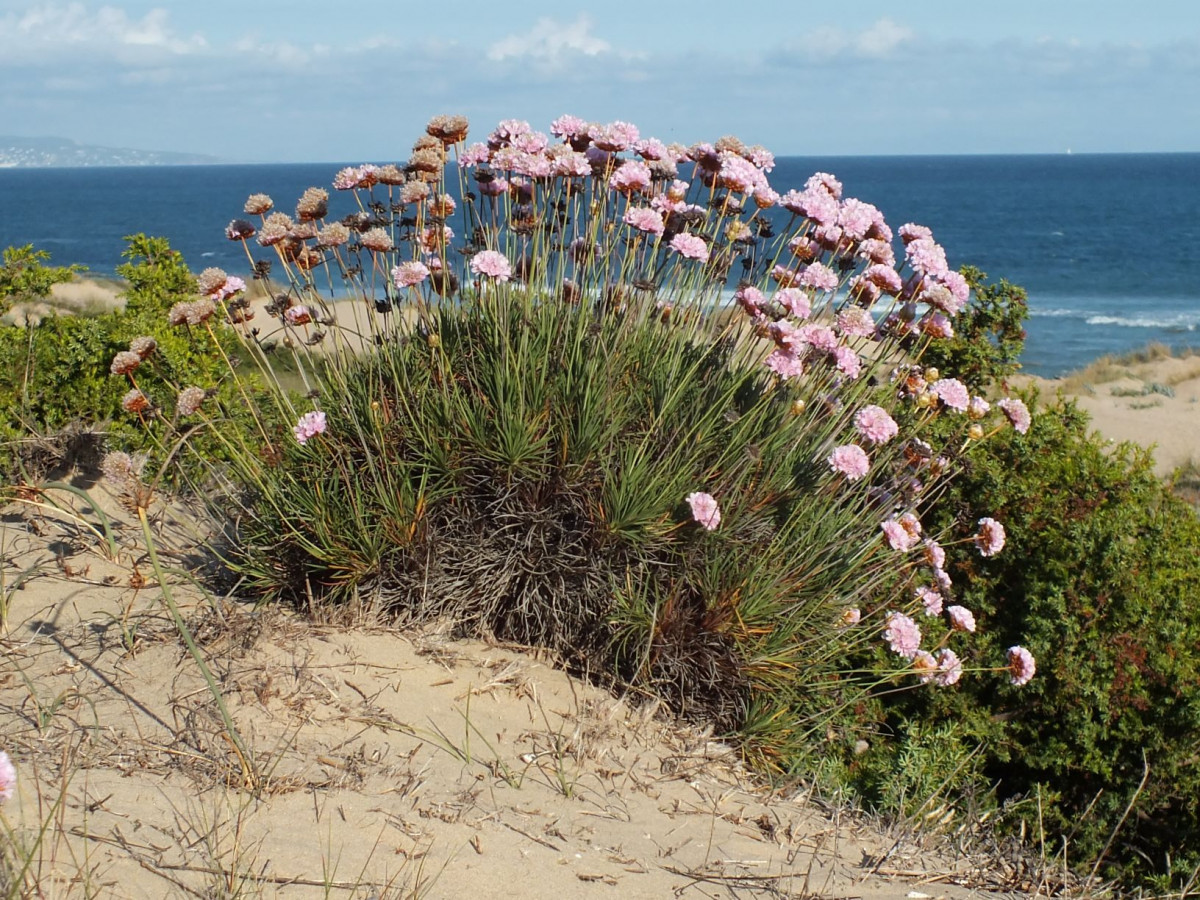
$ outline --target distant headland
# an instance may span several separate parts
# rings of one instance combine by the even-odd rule
[[[58,137],[20,137],[0,135],[0,168],[94,167],[115,166],[200,165],[221,163],[220,158],[198,154],[85,145],[69,139]]]

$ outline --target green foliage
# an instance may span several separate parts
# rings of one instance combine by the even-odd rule
[[[1027,296],[1023,289],[1004,280],[997,283],[988,283],[986,273],[967,265],[961,271],[971,289],[971,300],[953,320],[954,337],[931,344],[923,353],[922,362],[952,373],[974,390],[978,391],[1016,372],[1025,339],[1024,323],[1028,317]]]
[[[1000,659],[1009,644],[1027,645],[1038,661],[1038,674],[1027,687],[1012,687],[1003,673],[963,681],[955,690],[923,691],[891,697],[887,717],[895,738],[880,749],[897,768],[914,747],[905,735],[914,722],[951,724],[983,748],[981,771],[1005,797],[1042,796],[1041,821],[1055,840],[1068,842],[1068,858],[1090,866],[1116,831],[1106,862],[1107,874],[1136,879],[1190,872],[1200,859],[1200,642],[1200,520],[1154,476],[1150,455],[1127,444],[1113,449],[1088,432],[1086,416],[1071,404],[1062,403],[1037,415],[1029,434],[999,434],[953,483],[940,507],[942,522],[966,524],[988,514],[1004,522],[1009,540],[1000,556],[961,562],[951,569],[963,604],[977,613],[981,660]],[[1144,791],[1136,794],[1146,766],[1150,772]],[[1030,810],[1026,828],[1040,827]]]
[[[49,295],[53,285],[71,281],[75,273],[83,270],[83,266],[54,267],[44,264],[51,258],[47,251],[33,249],[32,243],[21,247],[11,247],[4,249],[0,271],[0,313],[7,311],[13,303],[43,299]]]
[[[130,341],[139,336],[153,336],[159,348],[136,373],[138,387],[170,418],[178,390],[191,384],[213,392],[219,402],[241,423],[248,416],[231,383],[228,368],[218,355],[167,323],[167,312],[174,303],[195,297],[195,281],[179,253],[170,249],[166,239],[132,235],[119,274],[128,281],[126,309],[89,317],[53,316],[27,328],[0,327],[0,460],[10,468],[18,458],[39,468],[54,464],[38,456],[50,444],[30,440],[33,435],[47,436],[78,426],[97,427],[107,432],[110,446],[133,450],[156,449],[165,431],[150,424],[155,417],[147,413],[141,418],[122,411],[121,400],[130,386],[126,378],[112,375],[108,367],[116,354],[129,349]],[[230,354],[241,346],[232,334],[218,333],[218,340]],[[208,438],[207,450],[221,457],[221,447]],[[40,275],[32,280],[40,285],[47,279]]]

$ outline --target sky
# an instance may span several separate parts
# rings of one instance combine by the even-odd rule
[[[527,0],[511,6],[480,0],[414,3],[385,0],[316,3],[305,0],[204,0],[200,2],[36,2],[0,0],[0,135],[67,137],[86,144],[208,154],[236,162],[402,161],[431,115],[466,114],[480,140],[503,118],[525,119],[542,131],[563,112],[594,121],[628,120],[648,136],[689,143],[732,134],[783,155],[1200,151],[1200,0],[859,0],[849,3],[773,0],[669,3],[617,0],[585,5]]]

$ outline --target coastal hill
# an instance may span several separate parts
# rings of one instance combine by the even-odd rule
[[[21,137],[0,135],[0,168],[93,167],[112,166],[187,165],[213,164],[221,161],[215,157],[199,154],[106,147],[80,144],[72,140],[59,137]]]

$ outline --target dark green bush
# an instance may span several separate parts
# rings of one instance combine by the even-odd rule
[[[1024,643],[1037,657],[1038,675],[1024,689],[1011,686],[1003,674],[965,680],[954,690],[924,690],[891,697],[886,716],[894,741],[882,741],[860,784],[878,798],[880,784],[903,767],[913,723],[929,728],[953,725],[952,744],[983,747],[978,764],[963,771],[995,785],[999,798],[1038,797],[1042,804],[1018,807],[1031,834],[1044,825],[1056,850],[1066,843],[1066,858],[1086,867],[1099,856],[1114,833],[1104,872],[1134,880],[1190,873],[1200,856],[1200,520],[1154,476],[1150,454],[1129,445],[1113,447],[1089,432],[1086,414],[1062,402],[1038,414],[1027,436],[1008,431],[995,436],[954,481],[938,508],[942,525],[963,524],[988,514],[1004,522],[1009,540],[1003,553],[991,559],[963,558],[951,568],[962,602],[978,616],[980,660],[997,660],[1011,643]],[[1136,791],[1147,769],[1146,788]]]

